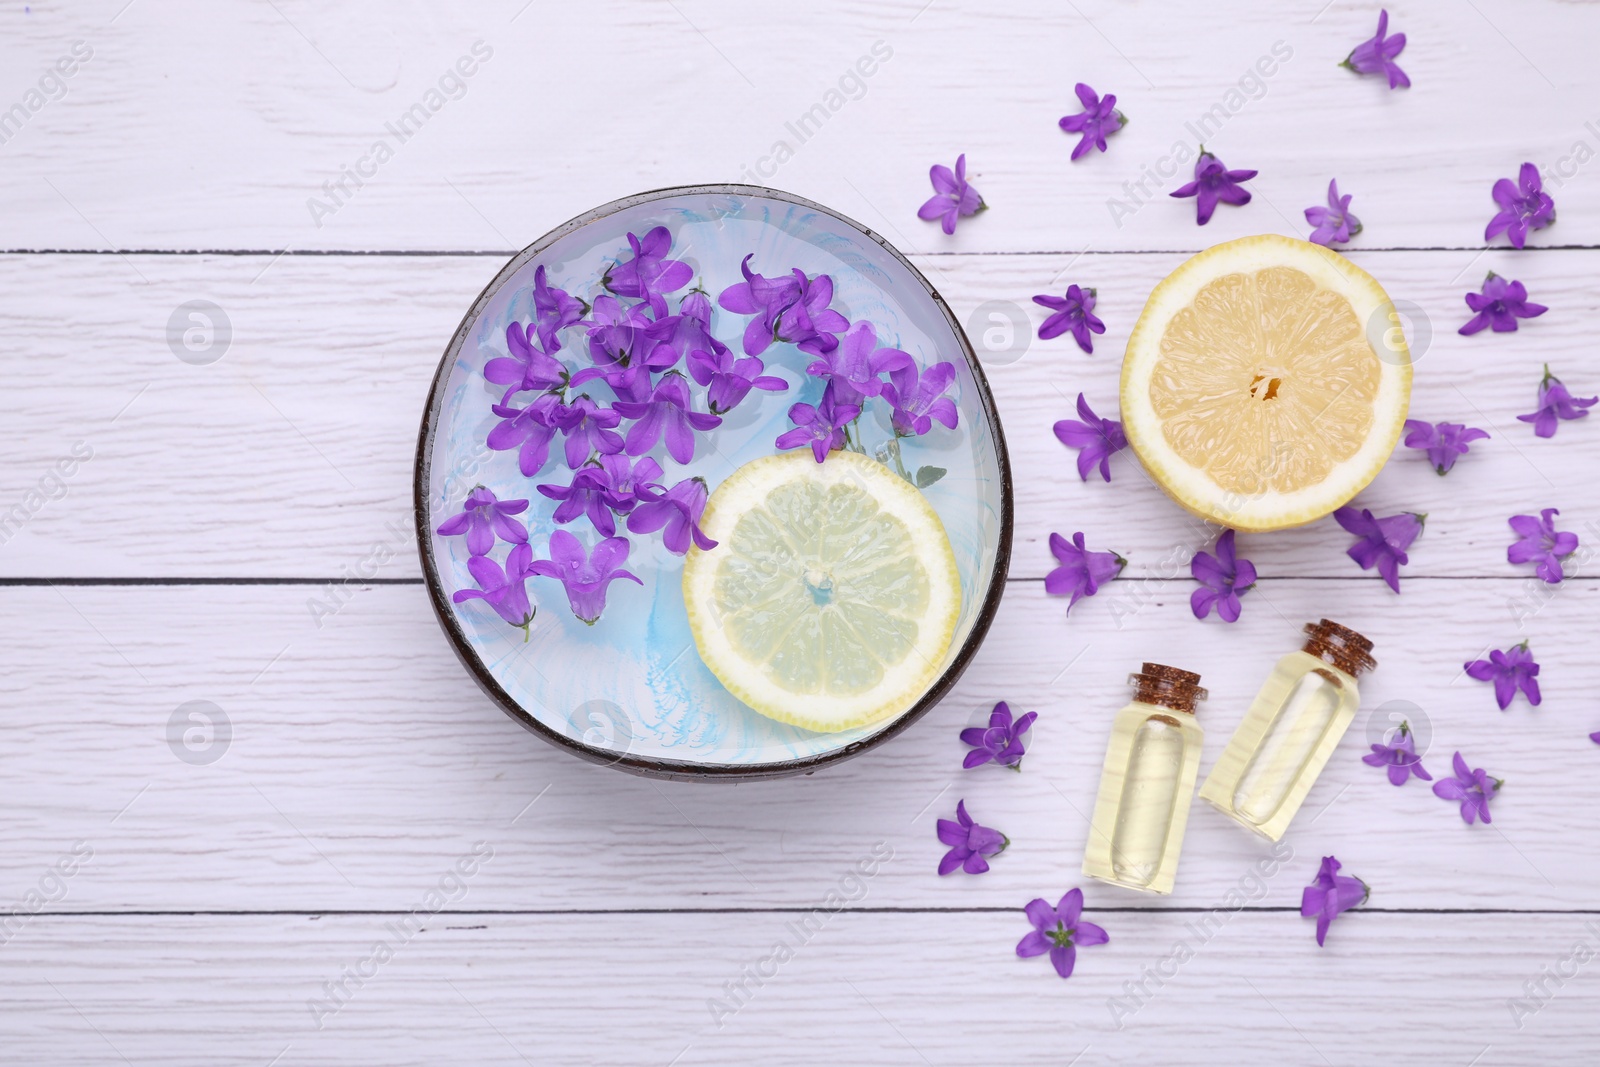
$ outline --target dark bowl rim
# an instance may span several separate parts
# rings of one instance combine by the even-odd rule
[[[935,707],[964,673],[990,629],[1007,585],[1013,533],[1013,483],[1006,442],[992,392],[966,333],[941,295],[910,260],[882,236],[845,215],[807,199],[767,187],[733,183],[669,187],[637,193],[602,204],[563,223],[513,256],[485,287],[470,306],[446,348],[430,386],[419,431],[413,481],[413,505],[419,555],[433,611],[455,654],[482,690],[514,720],[549,743],[592,763],[610,766],[638,775],[662,779],[734,781],[779,778],[802,774],[855,757],[901,733]],[[969,634],[949,666],[914,705],[877,733],[828,752],[785,761],[750,765],[714,764],[640,757],[596,747],[563,735],[539,721],[506,692],[474,653],[459,624],[433,559],[426,501],[435,432],[447,381],[469,331],[486,305],[511,276],[561,238],[593,222],[644,203],[676,197],[719,194],[757,196],[820,212],[839,220],[879,244],[920,283],[953,330],[976,386],[983,414],[993,438],[1001,488],[1000,531],[986,593]]]

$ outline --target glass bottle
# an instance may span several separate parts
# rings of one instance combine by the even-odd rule
[[[1195,704],[1206,697],[1199,675],[1160,664],[1144,663],[1141,672],[1128,678],[1135,687],[1134,700],[1115,715],[1083,864],[1083,874],[1120,886],[1163,894],[1171,892],[1197,775],[1203,732],[1194,717]]]
[[[1201,797],[1238,823],[1272,841],[1279,841],[1355,716],[1359,700],[1357,676],[1377,665],[1370,654],[1373,642],[1352,630],[1326,619],[1305,626],[1308,638],[1303,648],[1279,660],[1201,788]]]

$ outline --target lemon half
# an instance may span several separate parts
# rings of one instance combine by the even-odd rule
[[[1376,280],[1340,255],[1313,243],[1264,234],[1223,243],[1187,260],[1155,288],[1130,336],[1122,369],[1121,408],[1127,438],[1152,478],[1181,505],[1203,518],[1243,531],[1265,531],[1306,524],[1342,506],[1374,478],[1398,442],[1408,410],[1413,369],[1391,300]]]
[[[849,451],[832,452],[821,465],[806,449],[747,462],[712,493],[701,521],[704,532],[720,544],[707,552],[692,548],[685,561],[683,591],[690,627],[702,660],[730,692],[762,715],[812,731],[835,732],[874,723],[906,711],[926,692],[944,666],[961,605],[960,583],[952,548],[940,519],[921,492],[874,460]]]

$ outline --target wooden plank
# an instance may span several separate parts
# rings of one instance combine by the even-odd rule
[[[1600,144],[1586,45],[1600,30],[1600,12],[1554,0],[1505,4],[1481,13],[1440,6],[1393,12],[1414,88],[1395,91],[1336,65],[1376,28],[1374,9],[1239,3],[1225,20],[1198,19],[1162,33],[1144,10],[1106,1],[988,8],[853,0],[816,10],[754,9],[725,0],[644,7],[619,3],[569,10],[497,1],[394,14],[373,0],[332,10],[288,0],[218,9],[195,2],[137,10],[16,8],[4,17],[4,106],[21,101],[79,39],[93,54],[3,145],[1,248],[516,248],[597,203],[662,185],[744,180],[779,186],[838,208],[918,251],[1198,248],[1218,239],[1261,231],[1305,234],[1304,207],[1323,202],[1330,177],[1354,195],[1365,247],[1478,246],[1493,209],[1490,186],[1528,159],[1549,170],[1560,221],[1536,243],[1600,244],[1600,191],[1591,157]],[[1254,203],[1196,228],[1192,202],[1170,199],[1200,141],[1234,166],[1259,169]],[[967,152],[972,180],[993,209],[946,237],[914,214],[929,192],[927,167]],[[1116,96],[1131,120],[1104,154],[1068,162],[1075,139],[1056,128],[1058,117],[1078,110],[1071,86],[1080,78]],[[596,114],[596,56],[604,56],[604,118]]]
[[[1012,946],[1029,927],[1019,907],[1036,892],[1054,900],[1066,887],[1061,877],[1044,877],[997,913],[890,914],[832,913],[489,915],[456,912],[422,917],[420,932],[398,934],[395,915],[39,917],[6,947],[0,980],[8,1004],[0,1034],[15,1062],[213,1064],[474,1063],[705,1064],[808,1063],[959,1064],[981,1047],[986,1061],[1026,1064],[1188,1063],[1200,1048],[1226,1048],[1227,1062],[1245,1065],[1398,1062],[1468,1063],[1483,1054],[1511,1066],[1582,1062],[1564,1054],[1590,1047],[1600,994],[1588,974],[1600,937],[1594,916],[1345,913],[1319,950],[1311,923],[1292,911],[1129,915],[1089,910],[1111,941],[1079,952],[1074,976],[1063,984],[1045,959],[1018,960]],[[1296,860],[1267,883],[1264,898],[1275,907],[1296,905],[1309,863]],[[468,881],[462,908],[476,907],[477,885]],[[1405,1025],[1350,1025],[1353,1019],[1393,1019]],[[877,885],[867,880],[865,906],[876,904]],[[809,918],[816,932],[795,932]]]
[[[1232,627],[1190,618],[1187,583],[1118,582],[1072,611],[1035,582],[1012,582],[989,640],[953,695],[902,737],[854,761],[806,778],[732,786],[654,783],[582,763],[527,735],[481,696],[446,648],[419,586],[381,586],[359,592],[319,629],[306,605],[315,587],[11,587],[0,593],[7,635],[0,686],[11,730],[0,754],[0,804],[8,813],[0,883],[25,888],[78,839],[95,849],[63,906],[73,909],[383,909],[400,907],[432,873],[480,838],[497,848],[495,865],[474,883],[474,907],[796,906],[822,894],[840,859],[888,840],[897,857],[874,882],[874,903],[898,906],[1001,906],[1077,873],[1112,713],[1129,699],[1125,676],[1146,658],[1200,671],[1212,697],[1201,709],[1205,774],[1275,659],[1298,645],[1300,624],[1327,614],[1373,637],[1380,666],[1364,683],[1361,712],[1286,838],[1303,858],[1337,853],[1397,907],[1590,907],[1596,873],[1592,818],[1572,789],[1593,773],[1600,665],[1587,653],[1600,585],[1590,579],[1565,585],[1520,630],[1505,609],[1510,583],[1475,580],[1417,582],[1399,599],[1371,581],[1294,579],[1266,582],[1246,596],[1244,618]],[[1444,777],[1455,749],[1507,782],[1490,826],[1468,826],[1420,781],[1398,789],[1358,759],[1396,713],[1427,734],[1425,767]],[[1172,898],[1108,890],[1100,899],[1127,905],[1211,906],[1267,847],[1204,806],[1196,806]],[[958,733],[1002,698],[1041,715],[1023,772],[962,768]],[[988,875],[938,878],[934,822],[964,797],[975,816],[1015,841]],[[1496,711],[1490,687],[1462,676],[1462,662],[1527,637],[1543,664],[1544,705]],[[212,701],[232,724],[227,744],[210,740],[183,708],[191,701]]]
[[[442,347],[471,298],[498,267],[494,259],[373,257],[156,257],[0,256],[0,280],[14,296],[0,311],[0,327],[17,357],[0,405],[0,441],[12,460],[0,474],[0,513],[32,499],[33,513],[0,548],[9,575],[200,575],[336,577],[395,538],[410,509],[410,464],[423,400]],[[1377,509],[1427,512],[1430,524],[1413,551],[1407,575],[1516,576],[1504,559],[1508,515],[1553,506],[1588,539],[1599,537],[1600,485],[1570,476],[1600,464],[1600,438],[1591,422],[1565,424],[1554,440],[1540,440],[1514,416],[1532,409],[1542,363],[1549,362],[1580,395],[1600,390],[1588,368],[1600,298],[1586,280],[1600,270],[1600,251],[1525,254],[1455,252],[1371,253],[1353,257],[1419,311],[1413,333],[1419,352],[1413,410],[1418,417],[1484,426],[1494,435],[1442,479],[1419,454],[1403,448],[1359,501]],[[1044,315],[1028,295],[1063,288],[1068,280],[1098,287],[1108,331],[1086,357],[1067,339],[1032,343],[1017,357],[996,333],[985,356],[1010,443],[1018,488],[1014,577],[1041,577],[1053,564],[1046,545],[1049,532],[1086,531],[1091,545],[1116,548],[1139,574],[1172,574],[1212,538],[1145,479],[1129,453],[1113,460],[1113,484],[1079,482],[1070,453],[1050,433],[1082,390],[1101,414],[1114,414],[1120,352],[1149,288],[1183,258],[1179,255],[922,257],[918,261],[981,343],[1008,304],[1036,327]],[[1350,576],[1346,535],[1327,521],[1302,530],[1240,540],[1264,575]],[[1461,297],[1489,268],[1518,277],[1552,310],[1513,335],[1457,336],[1465,311]],[[212,300],[228,315],[232,340],[217,362],[201,367],[178,359],[167,341],[168,321],[188,300]],[[95,454],[58,488],[48,473],[80,441]],[[415,555],[401,551],[379,571],[386,578],[418,575]]]

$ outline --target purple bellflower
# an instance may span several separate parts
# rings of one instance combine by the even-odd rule
[[[1521,164],[1517,183],[1505,178],[1497,180],[1492,190],[1493,197],[1500,209],[1485,228],[1486,242],[1503,231],[1513,247],[1520,249],[1524,247],[1528,232],[1550,226],[1556,220],[1553,199],[1542,190],[1542,179],[1538,169],[1531,161]]]
[[[1394,786],[1401,786],[1413,775],[1422,780],[1432,781],[1432,776],[1421,765],[1419,756],[1415,750],[1415,740],[1407,721],[1402,721],[1392,744],[1372,743],[1370,754],[1362,757],[1362,762],[1370,766],[1386,768],[1389,779]]]
[[[1077,468],[1081,480],[1087,481],[1090,473],[1097,465],[1104,482],[1111,481],[1109,464],[1110,456],[1127,447],[1128,443],[1121,421],[1097,417],[1081,392],[1077,398],[1077,411],[1081,420],[1060,420],[1053,425],[1053,432],[1066,447],[1079,450]]]
[[[1038,337],[1042,340],[1050,340],[1070,330],[1081,350],[1087,353],[1093,353],[1092,335],[1105,333],[1104,323],[1093,314],[1097,291],[1072,284],[1062,298],[1047,294],[1038,294],[1032,298],[1034,302],[1053,311],[1040,325]]]
[[[520,322],[512,322],[507,326],[506,337],[509,355],[488,360],[483,367],[484,378],[492,383],[507,386],[502,402],[519,391],[560,391],[567,383],[569,373],[565,365],[541,349],[544,342],[528,336]]]
[[[1060,564],[1046,576],[1045,585],[1047,593],[1054,595],[1070,595],[1067,612],[1081,599],[1095,595],[1104,584],[1114,579],[1126,565],[1126,559],[1111,551],[1090,551],[1086,549],[1084,535],[1077,531],[1070,542],[1057,533],[1050,534],[1049,545]]]
[[[1549,584],[1556,584],[1563,580],[1562,560],[1576,551],[1579,546],[1579,536],[1570,532],[1557,532],[1554,527],[1553,516],[1560,514],[1557,508],[1545,508],[1537,519],[1530,515],[1518,515],[1510,517],[1508,524],[1520,539],[1507,548],[1507,561],[1514,564],[1536,562],[1535,574]]]
[[[601,407],[586,395],[579,395],[564,411],[556,423],[565,435],[565,456],[569,469],[577,470],[587,462],[592,454],[609,455],[623,451],[623,438],[613,428],[619,425],[622,416],[615,410]]]
[[[734,409],[754,389],[777,392],[786,391],[789,385],[784,378],[762,374],[765,365],[760,358],[752,356],[737,357],[724,345],[720,353],[704,350],[691,351],[685,360],[689,373],[698,384],[707,388],[708,407],[712,414],[722,415]]]
[[[869,321],[852,324],[834,349],[814,360],[806,369],[808,374],[828,380],[839,401],[860,406],[862,399],[879,396],[885,386],[880,375],[885,371],[915,364],[909,354],[897,349],[879,347],[874,327]]]
[[[1533,413],[1517,416],[1518,420],[1534,424],[1536,437],[1547,438],[1554,436],[1560,420],[1574,420],[1588,417],[1587,409],[1600,401],[1600,397],[1580,398],[1574,397],[1560,381],[1552,375],[1546,363],[1538,391],[1538,407]]]
[[[1235,531],[1229,528],[1217,539],[1215,556],[1203,551],[1197,552],[1191,561],[1191,576],[1202,585],[1191,593],[1191,610],[1196,618],[1207,618],[1214,605],[1219,617],[1230,624],[1240,617],[1240,597],[1256,584],[1257,572],[1250,560],[1237,557],[1235,547]]]
[[[961,742],[974,747],[964,757],[963,768],[970,769],[992,761],[997,765],[1019,770],[1021,761],[1026,752],[1023,736],[1037,718],[1037,712],[1029,712],[1014,719],[1006,701],[996,703],[991,713],[988,728],[972,727],[960,731]]]
[[[788,416],[796,427],[778,436],[774,447],[783,450],[809,445],[818,463],[824,462],[829,451],[843,447],[846,440],[845,427],[859,416],[861,410],[858,404],[840,402],[835,397],[835,382],[830,381],[824,390],[822,398],[817,406],[797,402],[789,409]]]
[[[604,537],[615,537],[616,529],[612,507],[613,493],[610,471],[599,464],[585,466],[575,472],[570,485],[540,484],[536,490],[542,495],[559,503],[552,513],[552,520],[559,524],[569,523],[581,516],[587,515],[595,529]]]
[[[796,280],[797,298],[778,314],[775,326],[774,340],[795,344],[802,351],[815,356],[821,356],[835,349],[839,343],[836,336],[851,327],[845,316],[829,307],[833,296],[833,282],[829,275],[818,275],[810,279],[796,267],[792,272]]]
[[[952,430],[957,426],[959,415],[954,400],[944,394],[954,380],[956,372],[954,363],[940,362],[921,371],[909,357],[904,362],[898,363],[889,370],[887,383],[883,385],[881,396],[891,405],[891,421],[896,434],[901,437],[922,436],[930,431],[935,421]]]
[[[1447,422],[1435,424],[1416,419],[1406,419],[1404,426],[1406,435],[1403,442],[1405,447],[1425,451],[1431,464],[1439,475],[1445,475],[1452,469],[1458,457],[1467,453],[1471,442],[1489,438],[1489,434],[1484,430]]]
[[[620,568],[627,558],[630,546],[626,538],[611,537],[601,541],[590,555],[575,536],[566,530],[556,530],[551,535],[549,545],[550,559],[533,561],[530,570],[532,574],[559,580],[565,589],[573,614],[587,624],[593,625],[604,611],[608,584],[615,579],[627,579],[643,585],[638,576]]]
[[[558,332],[568,326],[579,324],[590,307],[582,300],[561,289],[547,285],[545,265],[541,264],[536,268],[533,295],[535,311],[535,327],[541,347],[547,352],[553,353],[561,349]]]
[[[531,605],[525,586],[526,579],[534,574],[537,564],[531,563],[531,548],[525,542],[512,548],[503,567],[487,555],[472,556],[467,567],[480,588],[458,590],[451,599],[458,604],[471,599],[482,599],[506,622],[523,630],[526,643],[535,611]]]
[[[1497,704],[1504,711],[1513,700],[1517,690],[1521,690],[1533,707],[1541,704],[1541,694],[1537,678],[1540,671],[1526,640],[1505,650],[1491,650],[1489,660],[1481,659],[1465,663],[1464,671],[1476,680],[1493,682]]]
[[[1197,197],[1197,224],[1202,225],[1209,223],[1218,202],[1241,206],[1250,203],[1251,194],[1238,184],[1251,179],[1259,173],[1255,170],[1230,170],[1214,155],[1202,148],[1194,167],[1194,179],[1168,195],[1176,198]]]
[[[607,485],[606,498],[607,506],[617,515],[628,515],[638,503],[654,498],[655,491],[660,489],[655,480],[662,476],[662,468],[653,458],[645,456],[632,460],[621,454],[599,456],[598,462],[606,474]]]
[[[1326,855],[1323,859],[1314,883],[1303,889],[1301,911],[1302,917],[1317,918],[1316,937],[1319,947],[1323,946],[1329,926],[1338,915],[1356,905],[1365,903],[1370,891],[1368,886],[1359,878],[1337,874],[1343,865],[1334,857]]]
[[[957,821],[942,819],[937,820],[936,830],[939,841],[951,847],[939,863],[938,872],[942,877],[960,868],[970,875],[988,872],[989,866],[986,857],[996,855],[1008,847],[1009,841],[1001,832],[978,824],[968,815],[963,801],[958,801]]]
[[[1375,517],[1370,509],[1358,509],[1347,505],[1335,511],[1332,516],[1347,531],[1361,538],[1346,553],[1364,570],[1376,569],[1393,591],[1399,593],[1399,567],[1409,562],[1406,550],[1421,532],[1426,516],[1415,513],[1404,512],[1382,518]]]
[[[1117,98],[1113,93],[1102,98],[1088,85],[1080,82],[1075,85],[1075,92],[1084,109],[1081,113],[1062,117],[1057,124],[1063,131],[1081,134],[1081,139],[1072,151],[1070,159],[1076,162],[1094,146],[1104,153],[1107,148],[1106,138],[1127,124],[1127,119],[1115,106]]]
[[[614,404],[615,410],[625,417],[637,420],[628,430],[625,448],[629,455],[640,455],[648,451],[664,438],[669,455],[681,465],[692,461],[695,449],[694,431],[704,431],[716,428],[723,421],[719,415],[690,411],[691,399],[687,381],[680,372],[672,371],[662,377],[648,401],[639,403],[619,401]]]
[[[637,298],[673,292],[689,282],[693,276],[693,270],[687,262],[665,258],[671,249],[672,237],[665,226],[657,226],[647,232],[642,240],[630,232],[627,237],[634,259],[614,265],[603,277],[602,284],[610,291],[622,296]]]
[[[1362,224],[1349,210],[1352,195],[1340,196],[1335,178],[1329,182],[1327,207],[1318,206],[1308,207],[1304,212],[1307,222],[1315,227],[1309,237],[1311,242],[1327,246],[1336,243],[1345,243],[1362,231]]]
[[[557,395],[547,393],[536,398],[526,407],[520,409],[501,404],[492,405],[491,411],[502,420],[487,435],[486,444],[491,450],[503,451],[518,448],[519,469],[524,476],[533,477],[547,465],[551,442],[565,416],[565,409]]]
[[[1480,293],[1465,293],[1464,300],[1475,315],[1457,331],[1463,335],[1471,335],[1491,326],[1494,332],[1515,332],[1518,328],[1518,320],[1536,317],[1546,312],[1548,307],[1527,301],[1527,288],[1519,281],[1509,281],[1490,271]]]
[[[1107,932],[1096,924],[1081,919],[1083,897],[1081,889],[1075,887],[1063,896],[1053,909],[1043,898],[1037,898],[1024,907],[1024,911],[1034,928],[1018,942],[1016,952],[1019,957],[1031,958],[1048,952],[1053,966],[1060,977],[1069,979],[1074,969],[1077,948],[1104,944],[1110,941]]]
[[[1483,769],[1470,769],[1458,750],[1452,759],[1455,777],[1442,779],[1433,785],[1433,793],[1443,799],[1459,801],[1461,818],[1469,825],[1479,818],[1486,825],[1492,823],[1488,803],[1504,783],[1502,779],[1490,778]]]
[[[637,533],[649,533],[664,529],[663,544],[671,553],[682,556],[687,552],[691,542],[702,551],[708,551],[719,544],[703,533],[698,524],[708,498],[708,490],[705,481],[697,476],[682,480],[664,493],[652,493],[648,496],[640,495],[639,501],[628,518],[628,530]]]
[[[922,220],[939,220],[946,235],[954,234],[959,218],[974,215],[987,207],[976,189],[965,178],[966,166],[964,153],[959,156],[954,171],[939,163],[930,169],[930,178],[935,194],[920,207],[918,214]]]
[[[1382,73],[1387,76],[1390,90],[1402,87],[1410,88],[1411,83],[1407,75],[1393,60],[1405,49],[1406,37],[1403,33],[1387,36],[1388,15],[1387,10],[1381,10],[1376,35],[1359,44],[1340,65],[1358,74]]]
[[[528,499],[500,501],[492,491],[478,484],[469,493],[463,505],[463,510],[440,525],[436,532],[444,537],[466,533],[466,542],[470,556],[483,556],[493,549],[497,537],[511,544],[525,544],[528,538],[527,530],[522,522],[510,517],[526,511]]]
[[[776,340],[779,317],[800,297],[799,286],[793,276],[786,275],[769,278],[752,272],[749,267],[753,253],[744,258],[740,269],[746,281],[726,287],[718,297],[719,307],[737,314],[757,316],[747,324],[743,339],[743,350],[747,355],[758,356]]]

